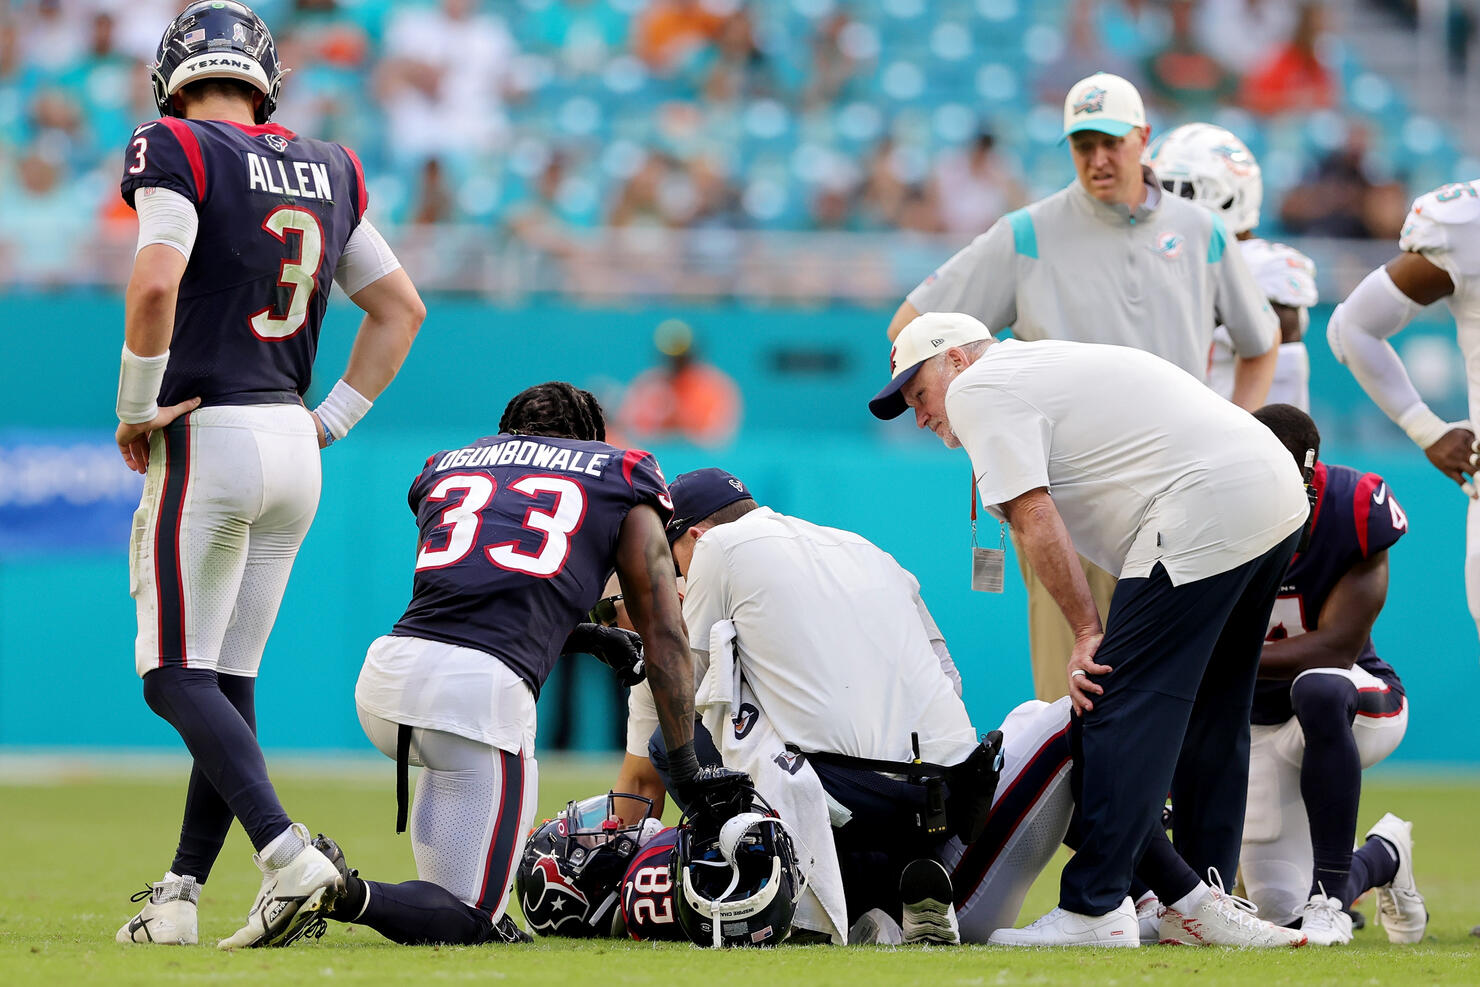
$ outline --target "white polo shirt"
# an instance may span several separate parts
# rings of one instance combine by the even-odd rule
[[[722,619],[736,625],[736,654],[742,674],[780,737],[803,750],[900,761],[911,757],[911,732],[919,733],[923,760],[952,765],[965,758],[978,743],[975,731],[930,641],[941,636],[921,599],[918,582],[889,555],[860,536],[759,508],[738,520],[710,529],[698,540],[688,572],[683,614],[696,660],[696,682],[708,667],[709,628]]]
[[[1035,488],[1047,487],[1079,553],[1122,578],[1146,576],[1161,561],[1174,586],[1215,575],[1262,555],[1302,525],[1309,509],[1295,459],[1263,424],[1203,386],[1200,380],[1159,358],[1128,347],[1058,341],[1003,341],[993,344],[949,386],[944,406],[951,426],[971,458],[982,503],[999,518],[1001,504]]]

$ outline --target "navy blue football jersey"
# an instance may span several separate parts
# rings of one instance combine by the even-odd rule
[[[412,600],[391,634],[430,639],[483,651],[503,661],[538,693],[573,628],[597,602],[614,566],[620,526],[633,506],[649,503],[666,523],[673,511],[664,478],[652,454],[593,441],[499,434],[433,455],[411,486],[408,499],[421,529]]]
[[[1277,641],[1316,629],[1324,603],[1339,580],[1357,563],[1389,547],[1408,531],[1407,517],[1384,480],[1376,474],[1363,474],[1345,466],[1317,463],[1312,480],[1317,494],[1312,535],[1306,552],[1296,555],[1283,579],[1271,617],[1266,641]],[[1260,679],[1257,684],[1251,722],[1262,725],[1280,724],[1293,716],[1289,681]],[[1377,656],[1370,636],[1355,663],[1388,685],[1390,691],[1403,695],[1402,684],[1393,668]]]
[[[628,866],[621,885],[621,908],[628,933],[633,940],[681,941],[687,938],[678,923],[675,909],[672,865],[679,829],[671,827],[662,831],[640,849]]]
[[[169,360],[158,401],[163,407],[199,395],[204,406],[299,402],[309,386],[319,333],[333,277],[345,244],[363,216],[367,200],[362,169],[354,153],[341,145],[303,138],[276,124],[249,126],[223,121],[162,118],[136,128],[125,153],[121,195],[131,207],[145,188],[164,188],[183,195],[195,205],[200,220],[197,237],[179,289]]]

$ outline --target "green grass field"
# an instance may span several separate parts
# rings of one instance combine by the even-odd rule
[[[1348,948],[1251,953],[1171,947],[1088,951],[799,947],[718,953],[677,945],[542,942],[518,948],[410,948],[393,945],[367,929],[333,925],[325,938],[284,949],[222,953],[206,944],[192,949],[115,945],[113,933],[135,910],[128,896],[161,873],[171,857],[183,790],[183,774],[132,770],[120,760],[115,767],[0,773],[5,893],[0,909],[0,983],[5,984],[346,983],[501,981],[514,984],[745,983],[850,984],[1166,984],[1195,977],[1201,985],[1480,983],[1480,941],[1468,933],[1480,920],[1480,844],[1473,833],[1480,817],[1480,785],[1473,778],[1405,780],[1391,772],[1367,784],[1361,817],[1364,828],[1389,808],[1415,821],[1417,877],[1432,916],[1427,940],[1417,946],[1392,946],[1371,922]],[[408,838],[395,834],[390,762],[356,762],[336,770],[284,762],[274,768],[281,795],[295,818],[340,840],[352,865],[379,880],[414,878]],[[201,901],[201,942],[212,944],[238,927],[258,884],[248,845],[239,830],[234,832]],[[541,764],[542,817],[566,801],[604,789],[614,773],[614,763],[548,759]],[[1057,884],[1056,865],[1036,885],[1019,920],[1021,925],[1053,905]]]

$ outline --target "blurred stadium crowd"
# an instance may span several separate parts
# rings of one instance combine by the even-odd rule
[[[1472,171],[1445,125],[1413,111],[1396,82],[1364,68],[1340,31],[1347,4],[1261,0],[487,0],[263,0],[255,6],[275,29],[282,63],[292,68],[276,119],[290,128],[357,148],[370,176],[373,213],[430,286],[497,292],[555,283],[576,293],[603,294],[621,288],[691,294],[740,293],[883,300],[1002,214],[1072,178],[1068,154],[1058,143],[1063,91],[1096,67],[1126,75],[1147,95],[1155,133],[1191,119],[1210,119],[1241,135],[1263,163],[1266,232],[1392,240],[1413,194]],[[154,117],[146,68],[176,0],[11,0],[0,33],[0,282],[27,285],[117,281],[129,254],[134,219],[116,193],[121,150],[134,123]],[[938,235],[945,242],[862,257],[850,248],[846,269],[826,270],[814,235],[793,245],[825,269],[779,290],[740,261],[752,230],[781,235],[761,239],[773,276],[792,232]],[[1452,68],[1462,69],[1469,24],[1460,17],[1452,26]],[[1358,0],[1377,6],[1405,6],[1402,0]]]

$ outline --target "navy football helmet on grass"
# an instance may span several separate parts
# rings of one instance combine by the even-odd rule
[[[646,830],[662,828],[651,818],[652,801],[637,795],[609,793],[570,803],[560,815],[539,825],[530,836],[516,872],[516,890],[521,909],[530,928],[539,935],[581,938],[611,936],[614,917],[618,914],[620,886],[625,870],[639,848]],[[620,821],[614,810],[615,797],[645,803],[645,816],[632,825]]]
[[[256,123],[266,123],[275,110],[283,75],[270,31],[264,21],[246,5],[232,0],[199,0],[186,7],[164,31],[151,72],[155,101],[161,116],[180,116],[173,104],[173,96],[187,84],[204,79],[234,79],[247,83],[263,94],[256,110]]]

